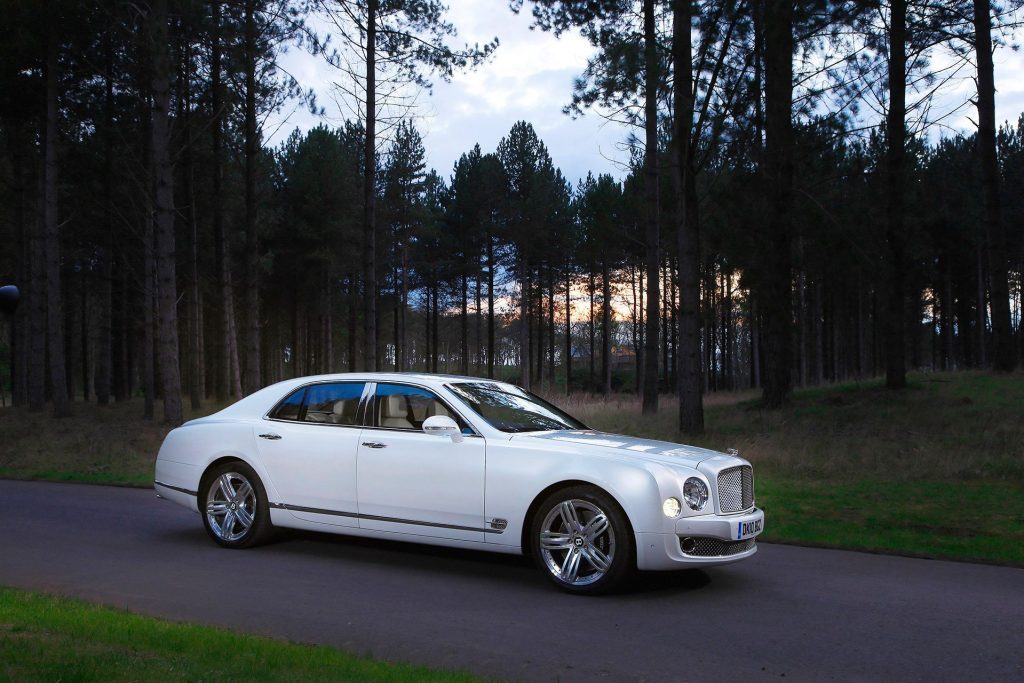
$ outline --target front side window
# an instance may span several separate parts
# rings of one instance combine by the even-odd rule
[[[358,406],[366,384],[350,382],[348,383],[327,383],[310,385],[298,390],[283,401],[271,416],[275,419],[299,421],[303,422],[354,426],[358,425]]]
[[[515,386],[490,382],[468,382],[448,385],[448,387],[463,399],[469,407],[492,426],[501,431],[509,433],[557,430],[571,430],[588,429],[585,425],[544,400]]]
[[[436,395],[428,390],[412,386],[381,383],[376,386],[375,415],[375,426],[392,429],[420,430],[424,421],[430,416],[443,415],[453,419],[464,434],[473,434],[472,429],[456,414],[448,409]]]

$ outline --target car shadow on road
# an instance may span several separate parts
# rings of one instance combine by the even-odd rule
[[[304,558],[352,563],[384,569],[390,568],[436,577],[485,580],[507,587],[512,584],[527,590],[542,592],[559,592],[540,573],[529,557],[497,553],[479,550],[434,546],[395,540],[367,538],[301,530],[280,529],[268,544],[246,552],[267,553],[280,559]],[[661,597],[717,588],[731,588],[734,581],[732,576],[714,576],[701,568],[664,572],[637,572],[611,596]],[[165,538],[177,544],[192,546],[213,545],[204,531],[200,528],[166,530]]]

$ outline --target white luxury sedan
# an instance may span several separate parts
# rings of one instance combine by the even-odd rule
[[[265,541],[276,526],[529,555],[557,586],[576,593],[602,592],[617,585],[633,570],[664,570],[729,563],[755,554],[755,538],[763,529],[764,512],[755,507],[751,464],[735,455],[676,444],[596,432],[544,400],[513,385],[480,378],[424,374],[370,373],[305,377],[271,385],[210,416],[189,422],[169,433],[156,460],[156,493],[200,513],[209,535],[222,546],[241,549]]]

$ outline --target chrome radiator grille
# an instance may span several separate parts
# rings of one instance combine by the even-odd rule
[[[705,537],[696,537],[691,539],[694,547],[688,551],[683,549],[685,555],[693,557],[722,557],[736,555],[747,551],[754,547],[756,541],[754,538],[738,541],[725,541],[717,538]],[[680,539],[681,549],[685,539]]]
[[[718,492],[719,508],[721,513],[727,513],[738,512],[749,509],[753,506],[754,498],[752,466],[744,465],[723,470],[718,476]]]

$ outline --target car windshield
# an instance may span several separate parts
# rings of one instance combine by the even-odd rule
[[[509,433],[573,429],[587,429],[585,425],[542,399],[517,387],[489,382],[469,382],[448,385],[450,389],[463,399],[468,406],[494,428]]]

